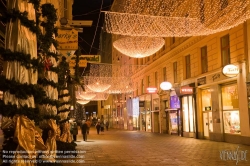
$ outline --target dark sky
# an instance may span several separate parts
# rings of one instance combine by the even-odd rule
[[[92,27],[83,27],[83,33],[79,33],[79,43],[80,47],[82,50],[82,54],[89,55],[97,55],[99,51],[100,36],[101,30],[104,20],[104,13],[100,14],[100,9],[102,10],[101,11],[105,11],[109,10],[112,4],[113,0],[74,0],[73,9],[73,20],[92,20],[93,22]],[[99,19],[99,25],[98,22],[98,17]]]

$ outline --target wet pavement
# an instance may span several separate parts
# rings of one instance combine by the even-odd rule
[[[105,131],[98,135],[93,127],[92,127],[88,136],[88,140],[86,142],[82,141],[82,136],[80,133],[77,137],[77,149],[79,152],[79,158],[71,161],[71,163],[63,164],[66,166],[108,166],[179,166],[221,166],[246,165],[250,166],[250,146],[238,144],[235,144],[190,138],[186,138],[182,137],[164,134],[152,133],[137,131],[131,131],[111,129],[109,131]],[[82,162],[78,164],[77,162]]]

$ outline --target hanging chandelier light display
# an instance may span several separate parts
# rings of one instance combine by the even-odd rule
[[[132,36],[168,37],[178,37],[195,36],[212,34],[232,28],[242,23],[250,18],[249,6],[250,0],[199,0],[156,0],[152,1],[144,0],[115,0],[110,11],[105,12],[105,23],[104,29],[109,33]]]
[[[90,100],[96,96],[96,94],[92,92],[81,92],[79,95],[80,97],[86,100]]]
[[[113,77],[112,80],[112,84],[111,88],[108,89],[106,93],[113,94],[123,94],[121,93],[127,94],[132,93],[136,88],[135,89],[133,82],[132,84],[132,79],[128,77]]]
[[[84,105],[90,102],[91,101],[85,100],[77,100],[76,102],[79,104]]]
[[[110,78],[108,77],[96,77],[88,76],[84,76],[83,80],[87,83],[84,84],[88,87],[87,88],[94,92],[104,92],[110,88],[111,87]]]
[[[90,100],[92,101],[96,101],[107,100],[109,96],[109,94],[107,93],[97,93],[95,97]]]
[[[162,47],[165,43],[165,41],[163,38],[149,37],[136,36],[134,37],[126,37],[116,40],[113,44],[114,48],[115,48],[120,52],[125,55],[135,58],[141,58],[149,56],[155,53],[162,48]]]
[[[81,86],[78,86],[77,88],[76,95],[77,97],[85,100],[90,100],[96,96],[96,93],[95,93],[91,91],[89,91],[83,90]],[[86,89],[85,87],[84,89]]]

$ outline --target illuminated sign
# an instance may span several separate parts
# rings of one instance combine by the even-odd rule
[[[155,87],[149,87],[146,89],[147,93],[156,93],[157,92],[157,88]]]
[[[180,94],[193,94],[193,87],[189,87],[185,86],[186,87],[181,87],[180,90]]]
[[[224,66],[222,70],[222,72],[225,76],[230,77],[234,77],[238,75],[239,73],[239,68],[237,66],[230,64],[225,66]]]
[[[58,34],[56,38],[56,39],[58,43],[58,48],[59,50],[63,49],[70,50],[74,50],[78,49],[78,31],[74,29],[70,30],[68,30],[58,29]]]
[[[79,61],[78,65],[79,63],[79,67],[87,67],[87,60],[79,60]],[[75,67],[76,63],[74,59],[73,60],[71,59],[69,63],[69,67]]]

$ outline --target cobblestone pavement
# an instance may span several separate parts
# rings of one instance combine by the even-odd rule
[[[84,155],[84,158],[78,158],[85,162],[78,164],[74,163],[63,164],[66,166],[107,166],[179,166],[221,166],[246,165],[250,166],[250,146],[205,140],[190,138],[186,138],[163,134],[142,132],[138,131],[129,131],[112,129],[108,131],[104,131],[98,136],[93,126],[86,142],[82,141],[82,135],[79,134],[76,142],[78,151],[84,151],[79,155]],[[234,154],[231,157],[230,154]]]

